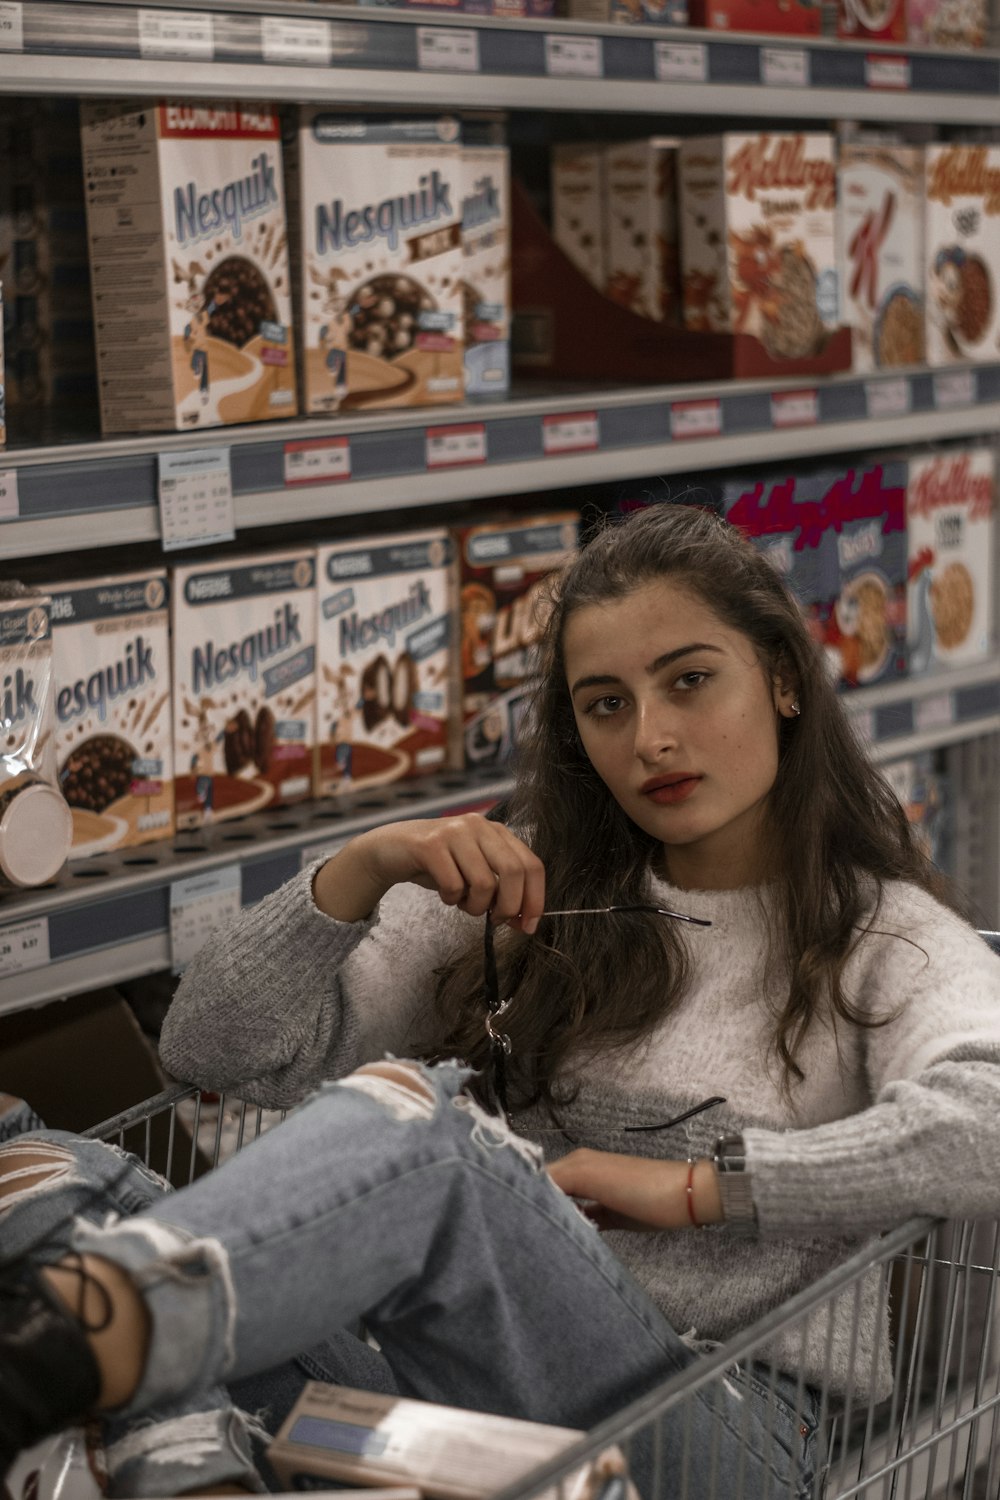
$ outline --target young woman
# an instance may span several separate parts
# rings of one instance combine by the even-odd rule
[[[867,1237],[920,1213],[974,1218],[1000,1211],[1000,965],[973,930],[950,910],[891,793],[857,746],[796,605],[772,569],[733,529],[701,510],[659,506],[600,533],[562,577],[543,645],[541,683],[505,824],[470,816],[389,824],[359,836],[221,931],[186,973],[162,1033],[162,1057],[174,1075],[273,1107],[312,1098],[282,1125],[203,1181],[108,1229],[77,1225],[73,1261],[21,1279],[39,1325],[75,1342],[85,1385],[59,1407],[8,1418],[7,1454],[18,1441],[91,1405],[132,1415],[216,1381],[262,1369],[360,1317],[376,1335],[401,1393],[579,1427],[591,1427],[804,1287]],[[809,1385],[828,1367],[834,1388],[886,1394],[889,1357],[871,1300],[772,1356],[784,1376],[770,1412],[750,1372],[723,1384],[732,1412],[697,1402],[685,1461],[692,1494],[742,1494],[810,1492],[817,1416]],[[499,1060],[513,1129],[487,1106]],[[668,1496],[683,1435],[666,1430],[663,1468]],[[485,923],[495,938],[496,985],[483,983]],[[648,1484],[648,1453],[633,1453],[640,1484]]]

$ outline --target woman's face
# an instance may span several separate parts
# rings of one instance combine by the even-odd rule
[[[727,625],[691,591],[666,581],[653,581],[620,600],[584,607],[571,615],[563,632],[564,659],[579,734],[589,759],[621,807],[638,826],[664,844],[667,877],[678,886],[694,889],[723,889],[753,883],[767,877],[764,830],[767,801],[778,767],[778,713],[790,714],[794,693],[767,677],[748,638]]]

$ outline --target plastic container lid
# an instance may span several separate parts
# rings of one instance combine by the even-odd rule
[[[23,786],[12,795],[0,818],[0,874],[11,884],[21,887],[37,886],[51,879],[62,867],[68,856],[72,841],[72,814],[62,795],[54,787],[42,782],[34,782]]]

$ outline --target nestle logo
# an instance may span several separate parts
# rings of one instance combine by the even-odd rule
[[[471,561],[507,556],[511,554],[510,538],[502,533],[494,536],[486,536],[475,538],[470,544],[469,553]]]
[[[222,597],[231,596],[233,591],[230,574],[219,574],[192,578],[186,581],[185,596],[189,603]]]
[[[328,573],[331,578],[351,577],[360,575],[371,574],[373,570],[373,562],[370,554],[362,553],[339,557],[332,557],[329,561]]]

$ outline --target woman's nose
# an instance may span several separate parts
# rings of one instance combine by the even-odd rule
[[[669,706],[659,702],[639,703],[635,719],[635,755],[641,760],[654,763],[665,753],[676,748],[678,742],[674,718]]]

